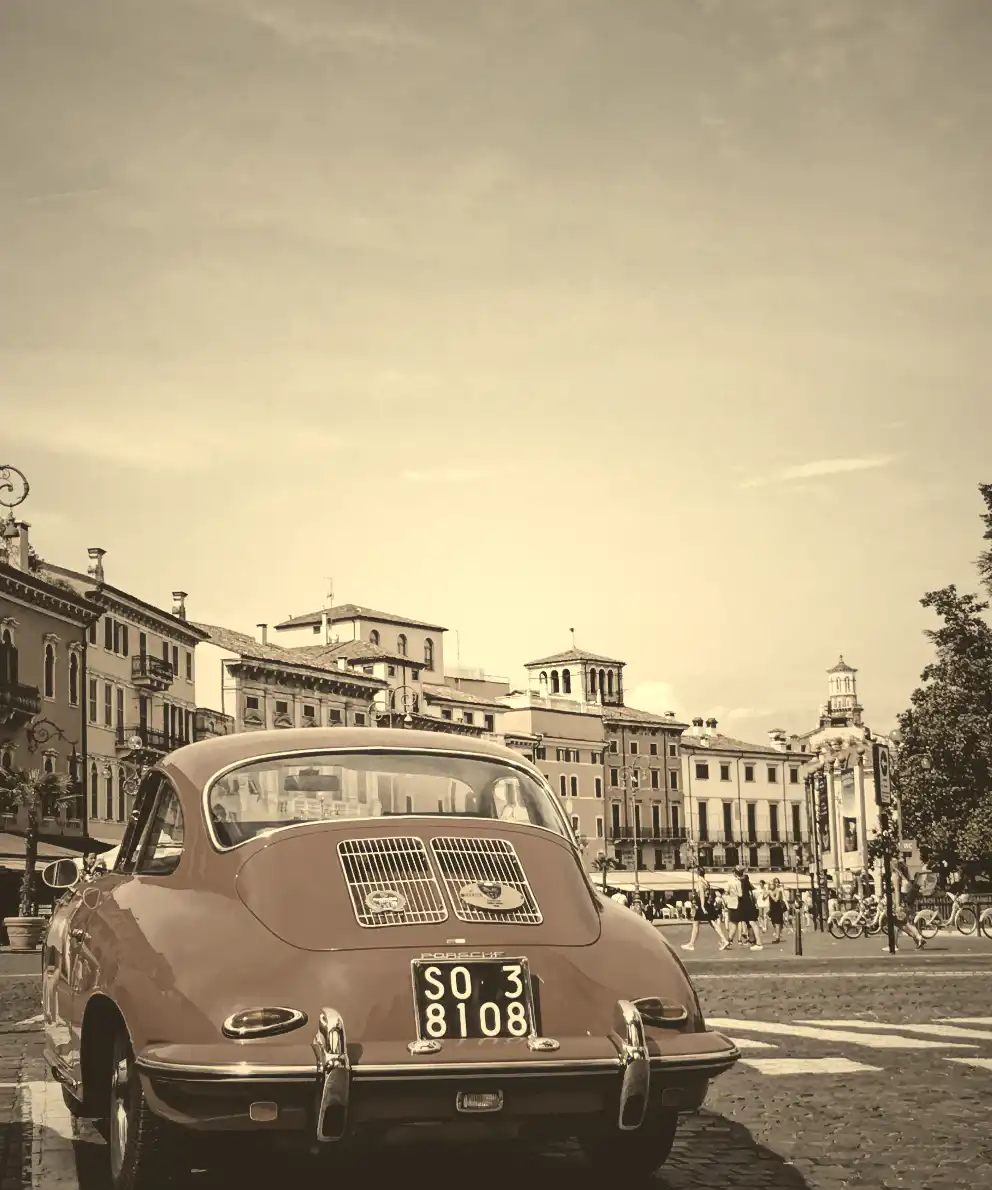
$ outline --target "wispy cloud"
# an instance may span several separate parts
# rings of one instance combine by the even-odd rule
[[[477,480],[489,473],[479,470],[456,468],[438,468],[425,470],[408,470],[404,472],[402,477],[405,481],[415,483],[456,483]]]
[[[410,48],[422,48],[430,44],[429,40],[394,23],[367,21],[334,20],[323,17],[308,17],[285,8],[252,5],[246,14],[250,22],[264,28],[285,43],[295,48],[311,50],[332,49],[353,52],[379,52]]]
[[[893,456],[864,456],[860,457],[839,458],[819,460],[789,467],[771,475],[752,478],[742,483],[741,487],[750,488],[779,483],[788,483],[829,476],[885,467],[893,461]]]
[[[665,682],[648,680],[640,683],[625,693],[625,703],[638,709],[664,715],[671,711],[681,717],[684,713],[682,705],[671,684]]]

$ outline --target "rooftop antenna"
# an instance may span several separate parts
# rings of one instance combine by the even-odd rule
[[[574,652],[576,647],[575,638],[575,629],[570,627],[569,631],[571,635],[571,647]]]
[[[327,594],[325,600],[325,607],[329,608],[333,607],[333,576],[326,576],[328,585]]]

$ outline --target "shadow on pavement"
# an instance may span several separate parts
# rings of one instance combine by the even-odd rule
[[[408,1184],[417,1173],[429,1172],[431,1190],[464,1190],[467,1178],[473,1190],[548,1190],[549,1185],[567,1184],[571,1190],[601,1189],[602,1178],[594,1182],[576,1146],[563,1146],[538,1154],[515,1154],[505,1147],[422,1145],[364,1151],[361,1155],[337,1154],[326,1162],[290,1154],[261,1154],[252,1145],[219,1153],[208,1169],[194,1170],[170,1183],[178,1190],[222,1190],[239,1185],[281,1184],[287,1190],[317,1190],[332,1184],[399,1185]],[[704,1111],[682,1119],[673,1154],[651,1183],[661,1190],[700,1190],[717,1186],[745,1186],[755,1190],[808,1190],[808,1184],[797,1168],[756,1142],[746,1127],[712,1112]],[[1,1145],[3,1186],[23,1187],[57,1185],[70,1190],[74,1178],[80,1190],[109,1190],[108,1150],[104,1138],[88,1123],[79,1124],[74,1141],[47,1130],[14,1123],[2,1127],[6,1143]],[[32,1152],[41,1149],[41,1164],[32,1169]],[[622,1168],[616,1169],[616,1178],[629,1183]]]

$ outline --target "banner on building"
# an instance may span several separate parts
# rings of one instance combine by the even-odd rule
[[[856,818],[845,817],[843,821],[844,835],[844,853],[853,853],[858,851],[858,827]]]
[[[817,773],[815,779],[817,814],[821,844],[821,852],[828,852],[831,846],[830,835],[828,781],[825,773]]]

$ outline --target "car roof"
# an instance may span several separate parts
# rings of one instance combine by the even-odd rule
[[[538,772],[522,753],[492,741],[445,732],[359,727],[332,727],[326,728],[277,729],[237,733],[187,745],[169,754],[156,766],[180,782],[200,789],[219,771],[230,766],[279,753],[292,753],[330,750],[379,749],[424,751],[436,753],[462,753],[523,766],[539,776]]]

